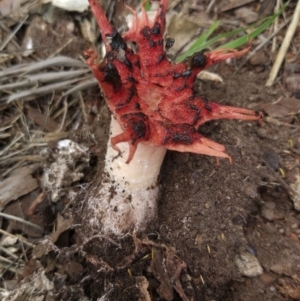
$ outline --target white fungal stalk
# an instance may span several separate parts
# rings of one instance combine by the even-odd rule
[[[88,221],[90,228],[97,231],[97,228],[103,234],[114,234],[118,236],[122,235],[130,231],[139,232],[143,231],[150,222],[156,219],[157,213],[157,202],[159,191],[157,180],[166,151],[165,147],[154,147],[140,142],[133,158],[129,164],[125,163],[128,156],[128,143],[122,143],[118,144],[121,156],[111,147],[109,138],[106,156],[105,174],[100,185],[91,194],[87,201]],[[122,131],[117,121],[112,116],[110,135],[115,136]]]

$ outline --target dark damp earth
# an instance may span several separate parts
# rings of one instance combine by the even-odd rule
[[[85,231],[79,227],[74,231],[67,231],[67,244],[59,248],[59,253],[53,250],[45,254],[41,263],[47,270],[47,276],[55,283],[56,300],[99,300],[106,293],[106,300],[148,300],[141,297],[141,284],[147,278],[151,300],[181,300],[179,294],[163,278],[168,278],[163,270],[158,268],[151,256],[152,251],[162,260],[173,258],[171,266],[177,267],[185,261],[186,265],[177,276],[187,297],[196,300],[299,300],[299,234],[300,214],[295,210],[286,189],[278,181],[278,166],[285,168],[285,162],[296,158],[285,152],[289,147],[286,137],[295,137],[295,127],[281,127],[265,121],[262,125],[255,122],[225,121],[212,121],[199,129],[205,136],[226,146],[226,150],[233,160],[232,164],[222,159],[217,166],[215,158],[187,153],[168,152],[162,167],[160,177],[161,194],[158,207],[158,220],[150,225],[143,238],[147,238],[149,242],[135,251],[136,243],[132,237],[127,235],[116,243],[101,236],[84,243],[81,235]],[[256,109],[263,108],[284,94],[281,89],[265,88],[261,83],[266,81],[267,72],[244,71],[240,74],[234,74],[233,67],[223,63],[212,70],[224,77],[224,83],[200,83],[201,92],[209,99],[217,100],[223,104]],[[104,154],[106,142],[102,132],[108,133],[109,114],[104,106],[100,124],[94,124],[96,133],[99,137],[98,153]],[[100,155],[98,162],[85,177],[93,179],[96,170],[104,164]],[[177,254],[172,257],[164,257],[170,248]],[[247,267],[237,267],[240,261],[248,263]],[[71,209],[78,213],[78,206]]]

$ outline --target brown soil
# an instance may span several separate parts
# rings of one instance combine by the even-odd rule
[[[262,125],[235,121],[216,121],[202,127],[201,131],[208,137],[225,145],[228,153],[232,156],[233,164],[223,159],[218,166],[214,158],[173,152],[168,153],[162,167],[160,176],[161,194],[158,210],[158,221],[150,226],[144,234],[156,244],[166,245],[175,248],[179,257],[187,264],[187,270],[180,276],[185,292],[196,300],[289,300],[299,292],[299,249],[298,228],[300,216],[294,209],[287,192],[277,181],[275,176],[277,172],[265,164],[281,165],[290,159],[283,151],[288,148],[287,137],[296,137],[294,128],[275,126],[266,122]],[[82,246],[82,238],[75,233],[74,238],[79,244],[61,250],[59,262],[79,262],[81,272],[76,278],[72,277],[66,267],[63,273],[68,275],[67,279],[57,282],[58,300],[77,300],[79,294],[95,301],[108,291],[108,300],[138,300],[139,296],[137,285],[138,277],[144,275],[149,281],[152,300],[162,300],[156,290],[160,284],[149,270],[151,263],[149,255],[150,249],[146,247],[142,248],[135,254],[133,238],[127,236],[118,241],[117,246],[104,237],[97,237]],[[222,64],[217,70],[227,81],[223,84],[202,84],[202,92],[210,99],[217,99],[224,103],[240,107],[256,106],[271,102],[282,95],[282,90],[269,89],[262,87],[261,83],[265,81],[267,73],[255,73],[248,70],[234,76],[232,68]],[[235,262],[237,257],[243,253],[249,253],[257,257],[264,270],[262,276],[250,278],[242,275]],[[262,210],[270,203],[275,204],[274,214],[271,218]],[[267,134],[263,139],[259,133],[263,128]],[[55,279],[55,274],[50,274],[50,279]],[[256,105],[250,102],[255,97]],[[175,294],[175,300],[180,300],[179,296]],[[189,281],[184,282],[184,274]],[[105,150],[105,140],[104,145],[100,148]]]

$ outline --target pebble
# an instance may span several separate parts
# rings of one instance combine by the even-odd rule
[[[258,95],[252,95],[248,97],[248,100],[251,102],[257,102],[260,98],[260,96]]]
[[[277,277],[278,276],[272,273],[263,273],[260,277],[259,279],[263,284],[268,285],[269,285],[276,280]]]
[[[273,286],[270,286],[270,290],[271,292],[275,292],[276,290],[277,289]]]
[[[264,51],[259,51],[253,55],[250,59],[249,62],[252,66],[256,66],[260,65],[261,66],[265,66],[268,62],[270,59],[265,55]]]
[[[198,233],[195,238],[195,245],[200,246],[203,242],[203,236],[202,235]]]
[[[291,226],[292,229],[294,229],[298,228],[298,224],[297,223],[293,223]]]
[[[263,270],[261,265],[258,260],[255,256],[247,252],[242,252],[244,253],[240,253],[235,259],[235,262],[241,274],[247,277],[255,277],[259,276],[263,274]]]
[[[261,214],[263,217],[270,221],[272,221],[274,219],[274,215],[275,207],[276,206],[274,202],[265,202],[262,207]]]
[[[234,11],[236,17],[242,19],[246,24],[250,24],[256,22],[258,19],[258,13],[247,7],[243,7],[235,9],[235,13]]]
[[[257,135],[262,138],[266,138],[268,137],[268,133],[267,129],[263,128],[259,128],[257,131]]]
[[[270,167],[275,171],[277,171],[279,168],[280,167],[279,158],[278,154],[273,150],[271,149],[269,149],[265,151],[262,156],[264,160],[269,166]]]

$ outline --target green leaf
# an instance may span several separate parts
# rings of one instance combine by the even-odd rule
[[[187,58],[195,53],[207,48],[213,44],[226,38],[229,38],[237,34],[247,30],[254,27],[258,27],[250,33],[243,36],[225,44],[221,45],[218,49],[223,48],[228,48],[233,49],[241,46],[248,43],[252,39],[256,37],[269,27],[279,15],[283,12],[286,7],[288,3],[286,3],[277,13],[260,21],[250,25],[245,28],[239,28],[230,32],[221,34],[209,40],[207,40],[212,33],[213,33],[220,23],[219,21],[214,22],[209,29],[198,38],[193,44],[188,51],[176,58],[176,62],[180,62]]]
[[[259,27],[255,30],[250,33],[239,38],[223,45],[217,48],[230,48],[232,49],[237,48],[243,45],[248,43],[249,41],[250,40],[256,37],[268,28],[278,16],[277,14],[275,15],[273,15],[270,19],[265,22]]]
[[[147,1],[145,4],[145,9],[146,11],[150,11],[151,7],[150,1]]]
[[[201,45],[197,45],[194,43],[190,48],[190,49],[183,54],[179,56],[176,60],[177,62],[181,62],[182,61],[187,57],[191,56],[193,53],[198,52],[209,47],[211,45],[222,39],[227,38],[234,36],[239,33],[246,30],[244,29],[246,28],[241,28],[225,33],[223,33],[205,42]]]
[[[200,36],[191,47],[196,49],[201,46],[204,42],[206,42],[209,37],[219,26],[220,24],[220,20],[218,20],[211,25],[207,31],[200,35]]]

